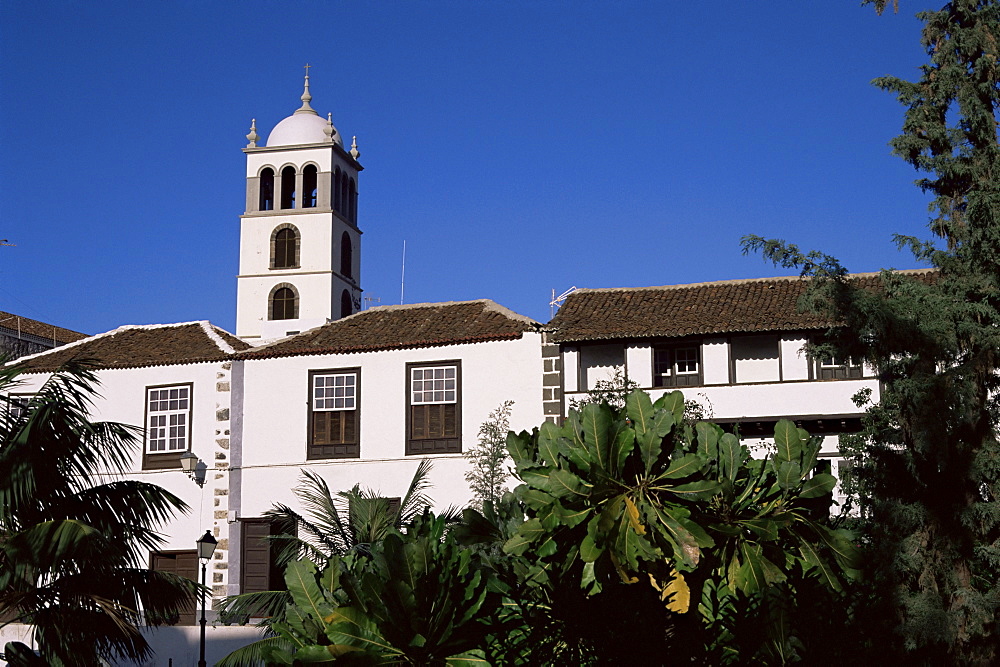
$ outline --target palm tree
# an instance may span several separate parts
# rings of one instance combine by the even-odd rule
[[[119,423],[91,421],[88,415],[98,379],[85,365],[77,361],[54,373],[30,399],[10,398],[7,393],[19,383],[17,367],[0,366],[0,626],[15,622],[32,624],[34,644],[46,665],[92,665],[115,659],[138,661],[149,658],[152,651],[137,627],[141,623],[154,624],[170,619],[198,589],[192,581],[144,568],[142,561],[148,550],[156,550],[163,541],[154,529],[187,506],[178,498],[156,485],[122,478],[142,431]],[[33,664],[35,654],[23,644],[9,642],[4,651],[12,665]]]
[[[332,492],[326,480],[315,472],[302,470],[299,486],[293,490],[303,509],[300,513],[283,503],[264,513],[289,529],[270,538],[276,547],[275,560],[282,569],[293,561],[307,558],[323,568],[331,558],[354,552],[369,554],[373,545],[402,530],[420,517],[434,503],[427,493],[432,461],[420,460],[406,493],[400,498],[398,508],[377,492],[355,485],[352,489]],[[260,664],[263,647],[274,644],[282,644],[287,641],[270,633],[270,624],[283,621],[287,605],[293,601],[286,589],[242,594],[225,599],[220,608],[221,618],[228,622],[243,622],[250,616],[263,617],[264,639],[230,653],[219,665],[231,667]],[[460,512],[450,507],[441,516],[446,523],[456,523],[460,518]]]

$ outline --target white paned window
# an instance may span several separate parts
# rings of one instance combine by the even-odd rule
[[[26,411],[29,403],[31,399],[31,395],[16,395],[12,394],[8,396],[7,408],[9,416],[12,421],[16,421],[22,417]]]
[[[147,453],[167,453],[188,450],[189,440],[190,400],[190,386],[147,388]]]
[[[411,405],[418,405],[452,403],[457,403],[457,366],[438,366],[430,367],[411,368]]]
[[[337,411],[354,410],[356,406],[357,375],[353,372],[344,374],[319,374],[313,375],[313,411]]]

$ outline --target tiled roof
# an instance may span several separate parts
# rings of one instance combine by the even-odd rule
[[[19,332],[33,335],[43,339],[54,340],[60,345],[76,341],[87,337],[88,335],[11,313],[0,311],[0,329],[6,329],[15,335]]]
[[[226,359],[235,352],[247,349],[250,345],[206,321],[174,324],[154,325],[129,325],[41,353],[23,357],[12,363],[24,368],[28,372],[51,372],[70,360],[88,360],[94,363],[96,368],[129,368],[205,362]]]
[[[263,358],[330,353],[344,353],[439,346],[520,338],[524,332],[540,330],[540,324],[531,319],[517,314],[489,300],[466,301],[378,307],[369,309],[288,338],[252,349],[238,356],[249,358]]]
[[[799,310],[798,303],[808,284],[808,279],[796,277],[781,277],[656,287],[611,289],[582,289],[570,295],[548,325],[551,342],[569,342],[629,338],[676,337],[717,334],[822,329],[836,324],[824,317]],[[877,273],[851,275],[852,279],[862,286],[874,289],[879,285]],[[931,269],[900,272],[916,275],[931,275]]]

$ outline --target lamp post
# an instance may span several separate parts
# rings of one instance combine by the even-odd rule
[[[206,530],[206,533],[196,541],[198,556],[201,563],[201,581],[202,587],[200,593],[201,604],[200,633],[200,647],[198,667],[206,667],[205,653],[206,637],[206,604],[205,599],[206,571],[207,563],[211,558],[215,550],[218,541],[213,537],[210,531]]]

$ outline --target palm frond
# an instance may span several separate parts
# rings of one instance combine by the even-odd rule
[[[220,661],[216,663],[216,667],[259,667],[266,664],[267,649],[278,648],[290,652],[295,648],[292,643],[282,637],[276,636],[267,636],[232,652]]]
[[[399,516],[399,525],[405,525],[411,523],[415,518],[423,513],[425,509],[433,505],[433,501],[424,491],[430,487],[429,475],[433,465],[431,459],[424,459],[419,462],[407,491],[401,500]]]

